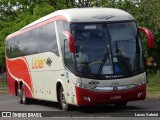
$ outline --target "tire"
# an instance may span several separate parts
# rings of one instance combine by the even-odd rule
[[[18,100],[20,104],[23,104],[22,99],[22,90],[20,89],[18,89]]]
[[[18,99],[21,104],[28,104],[29,100],[30,99],[26,98],[25,93],[24,84],[22,84],[22,86],[20,90],[19,91]]]
[[[15,95],[18,96],[19,94],[19,90],[18,92],[19,88],[18,90],[18,85],[19,84],[15,83]]]
[[[70,105],[67,104],[66,99],[64,94],[64,90],[62,86],[61,85],[59,92],[59,100],[58,101],[59,105],[59,109],[61,109],[65,111],[69,111]]]

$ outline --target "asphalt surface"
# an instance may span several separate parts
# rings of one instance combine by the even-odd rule
[[[106,118],[108,119],[112,117],[117,117],[118,119],[121,117],[127,117],[131,116],[134,117],[136,113],[140,113],[144,114],[149,113],[153,113],[157,114],[158,112],[158,116],[160,119],[160,99],[151,99],[147,98],[147,99],[143,101],[139,101],[129,102],[126,107],[121,108],[117,107],[114,105],[103,105],[99,106],[85,107],[81,108],[75,107],[72,108],[72,111],[66,112],[62,111],[58,109],[57,103],[53,102],[43,101],[37,100],[31,101],[33,102],[27,105],[21,104],[18,102],[18,98],[6,93],[0,93],[0,117],[3,111],[4,112],[11,112],[9,111],[16,113],[26,114],[26,112],[37,113],[41,113],[43,117],[49,115],[49,117],[60,118],[68,118],[72,117],[72,119],[82,118],[80,119],[82,119],[86,117],[94,120],[94,118]],[[15,117],[17,117],[16,114],[11,114]]]

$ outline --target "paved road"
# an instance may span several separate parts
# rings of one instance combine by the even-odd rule
[[[128,112],[134,113],[134,114],[138,111],[140,111],[142,113],[146,113],[147,111],[151,113],[156,113],[158,112],[156,111],[160,111],[160,99],[147,99],[144,101],[129,102],[127,106],[123,108],[118,108],[113,105],[107,105],[90,107],[80,108],[74,107],[73,110],[68,112],[60,111],[59,110],[57,106],[57,103],[52,102],[40,101],[36,100],[32,102],[33,103],[27,105],[19,104],[17,97],[15,97],[9,94],[4,93],[0,93],[0,111],[15,111],[19,112],[30,111],[34,112],[39,111],[48,111],[48,113],[52,112],[52,113],[57,115],[57,117],[61,116],[62,118],[64,113],[65,116],[83,117],[82,116],[92,117],[96,117],[101,116],[99,117],[121,116],[121,115],[125,117]],[[159,116],[157,117],[160,117],[160,112],[159,112]]]

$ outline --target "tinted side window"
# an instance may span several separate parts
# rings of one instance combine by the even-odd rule
[[[7,41],[6,48],[7,46],[6,52],[8,57],[12,58],[26,55],[29,53],[28,46],[28,36],[27,35],[29,34],[26,33],[24,33],[18,36],[15,36],[15,37],[8,40]]]
[[[28,55],[29,53],[29,49],[28,40],[29,42],[28,37],[28,32],[24,33],[23,34],[20,44],[21,43],[19,48],[21,51],[21,56]]]
[[[10,59],[11,55],[11,40],[13,39],[10,39],[6,41],[6,53],[7,57],[9,57]]]
[[[46,40],[45,44],[46,42],[46,47],[47,51],[50,51],[56,54],[57,55],[59,55],[57,42],[55,28],[54,22],[47,24],[46,27],[47,28],[46,35]]]
[[[18,57],[19,56],[21,52],[19,48],[22,36],[21,34],[18,38],[17,36],[13,38],[13,47],[12,56],[14,57]]]
[[[68,42],[67,40],[64,40],[64,59],[66,67],[70,70],[73,71],[74,69],[73,70],[74,66],[73,68],[74,62],[73,63],[74,59],[73,61],[74,56],[73,58],[73,53],[72,53],[69,51]]]
[[[38,33],[37,29],[35,29],[28,32],[28,39],[29,39],[28,44],[29,48],[28,46],[29,52],[29,54],[34,54],[38,53],[37,44],[37,37]]]
[[[26,55],[27,53],[25,51],[25,45],[24,40],[25,42],[24,37],[24,35],[23,34],[21,35],[17,36],[19,37],[15,36],[15,37],[8,40],[7,39],[6,48],[6,52],[8,57],[11,58],[22,56]]]
[[[10,57],[10,50],[9,45],[10,47],[9,42],[9,40],[6,40],[6,53],[7,57]]]
[[[17,37],[13,37],[15,38],[12,38],[10,42],[11,42],[10,49],[11,52],[10,55],[12,58],[15,57],[17,57],[19,53],[19,50],[18,41]]]
[[[19,57],[22,56],[35,54],[45,52],[50,52],[48,51],[55,53],[57,55],[59,55],[57,42],[56,37],[56,35],[54,23],[50,23],[48,24],[43,26],[22,34],[9,39],[9,40],[6,41],[6,53],[9,58]]]
[[[47,50],[46,48],[48,47],[45,47],[46,41],[45,42],[46,38],[46,28],[44,25],[43,27],[37,28],[38,32],[38,40],[37,38],[38,46],[38,52],[40,53],[48,51]]]

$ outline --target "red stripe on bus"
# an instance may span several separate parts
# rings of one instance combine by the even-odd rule
[[[6,61],[7,63],[7,68],[11,75],[15,77],[15,78],[19,78],[17,79],[22,80],[22,81],[24,84],[28,84],[27,85],[31,91],[29,92],[33,91],[33,89],[31,77],[29,73],[29,72],[28,68],[29,69],[26,63],[23,59],[21,59],[9,60],[8,57]],[[28,95],[26,94],[27,97],[29,95],[30,97],[31,93],[28,93]]]
[[[34,25],[29,27],[30,28],[26,28],[22,30],[20,30],[14,33],[7,36],[6,40],[21,34],[31,30],[42,26],[46,24],[50,23],[54,21],[60,20],[64,20],[67,21],[67,19],[63,16],[58,16],[51,18],[47,20],[40,22]]]
[[[29,65],[26,58],[24,57],[23,57],[27,65],[28,71],[29,76],[30,78],[32,89],[31,88],[32,92],[34,91],[33,83],[32,78],[32,77],[31,73],[29,69]],[[33,93],[33,94],[34,94],[35,93]]]

